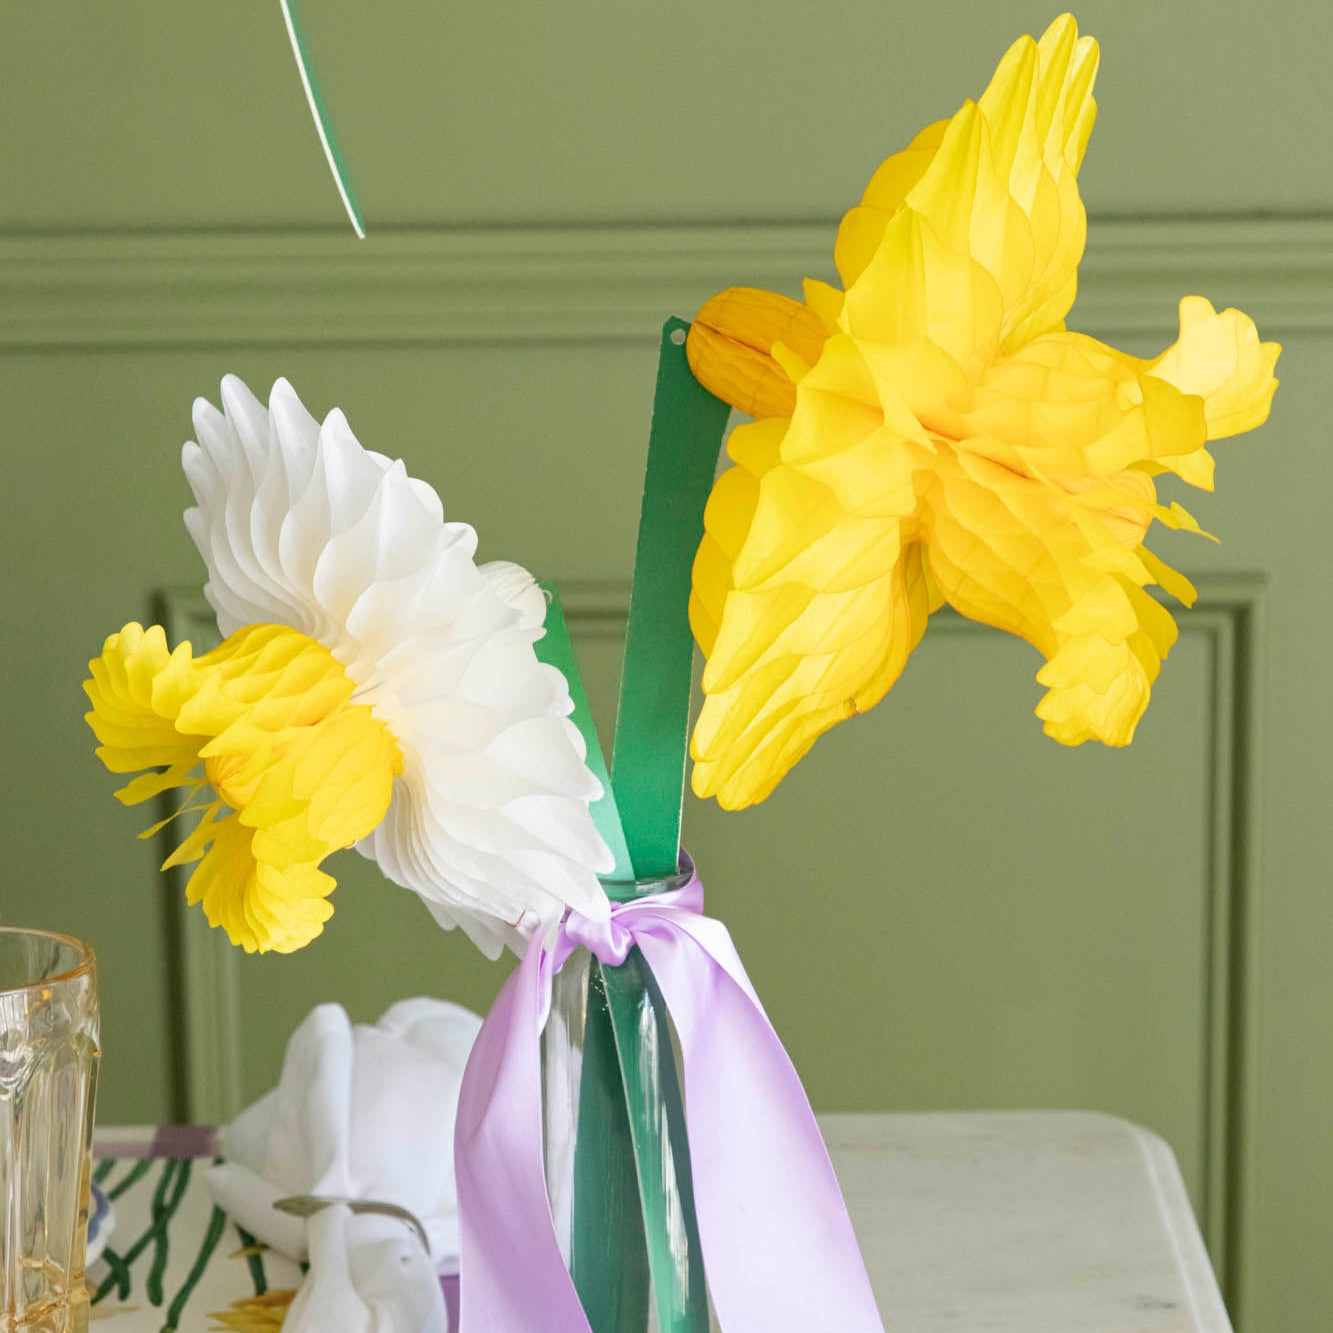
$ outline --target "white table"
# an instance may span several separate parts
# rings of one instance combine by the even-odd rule
[[[898,1115],[837,1115],[820,1117],[885,1325],[893,1333],[1229,1333],[1231,1329],[1174,1157],[1162,1139],[1120,1119],[1081,1111]]]
[[[1174,1159],[1161,1140],[1121,1120],[1089,1113],[1024,1112],[903,1115],[834,1115],[820,1117],[888,1333],[1231,1333]],[[196,1161],[169,1221],[169,1245],[141,1244],[124,1301],[111,1292],[94,1308],[95,1325],[112,1333],[158,1333],[201,1253],[214,1214]],[[254,1293],[256,1262],[228,1223],[179,1315],[178,1333],[203,1333],[219,1327],[209,1316]],[[171,1201],[182,1178],[178,1163],[165,1158],[142,1166],[126,1156],[105,1178],[109,1188],[133,1178],[115,1201],[117,1220],[110,1247],[123,1253],[151,1229],[154,1197]],[[98,1140],[122,1153],[146,1151],[154,1131],[105,1130]],[[269,1288],[292,1287],[301,1281],[296,1267],[270,1254],[259,1259]],[[188,1137],[158,1136],[156,1153],[208,1154],[208,1144]],[[234,1317],[233,1329],[276,1329],[280,1309]],[[147,1282],[155,1258],[160,1266],[160,1288]],[[94,1288],[108,1273],[100,1264],[90,1271]]]

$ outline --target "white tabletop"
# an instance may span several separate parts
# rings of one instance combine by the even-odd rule
[[[1232,1333],[1174,1159],[1162,1140],[1121,1120],[1086,1112],[831,1115],[820,1117],[888,1333]],[[93,1316],[110,1333],[158,1333],[170,1312],[180,1333],[199,1333],[226,1327],[258,1333],[278,1326],[287,1292],[302,1280],[295,1266],[272,1254],[256,1255],[229,1223],[210,1239],[209,1226],[221,1227],[202,1181],[204,1164],[169,1160],[211,1153],[207,1138],[144,1130],[105,1130],[97,1135],[104,1151],[120,1160],[105,1168],[104,1185],[116,1194],[112,1257],[131,1256],[122,1288],[108,1289]],[[94,1288],[110,1276],[104,1260],[90,1270]],[[147,1151],[163,1160],[135,1163]]]
[[[834,1115],[820,1118],[887,1330],[903,1333],[1232,1333],[1173,1155],[1162,1139],[1122,1120],[1082,1111],[898,1115]]]

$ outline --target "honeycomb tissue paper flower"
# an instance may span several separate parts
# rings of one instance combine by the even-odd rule
[[[332,878],[318,866],[331,851],[354,844],[393,881],[417,892],[443,927],[461,926],[490,957],[557,921],[568,905],[599,919],[610,911],[597,877],[614,864],[588,813],[602,788],[587,766],[564,675],[537,660],[533,645],[543,632],[545,598],[527,571],[506,562],[475,564],[476,534],[466,523],[445,522],[438,494],[395,462],[361,447],[340,410],[316,423],[284,379],[275,383],[267,410],[236,377],[222,381],[222,412],[200,398],[182,461],[197,502],[185,522],[208,567],[207,594],[225,638],[220,648],[196,658],[187,642],[171,651],[162,628],[131,624],[109,638],[86,683],[99,756],[113,773],[143,772],[117,794],[130,805],[177,786],[191,790],[203,817],[166,864],[198,862],[186,895],[246,950],[294,950],[316,936],[331,913]]]
[[[844,289],[807,281],[804,302],[750,289],[730,289],[703,306],[686,346],[696,376],[719,397],[758,419],[732,432],[730,467],[715,484],[695,565],[690,620],[707,659],[704,706],[693,737],[695,791],[733,809],[764,799],[824,730],[876,704],[892,686],[938,605],[1024,637],[1047,659],[1036,679],[1048,689],[1035,710],[1058,742],[1128,744],[1177,628],[1146,587],[1156,584],[1188,605],[1194,589],[1142,545],[1149,523],[1199,530],[1184,508],[1159,504],[1153,479],[1164,471],[1211,490],[1214,464],[1205,443],[1263,423],[1274,391],[1278,345],[1260,342],[1250,318],[1192,295],[1180,302],[1180,338],[1160,356],[1143,361],[1067,328],[1087,226],[1075,179],[1093,123],[1097,47],[1066,14],[1040,38],[1015,42],[980,100],[928,128],[880,167],[838,231],[835,258]]]

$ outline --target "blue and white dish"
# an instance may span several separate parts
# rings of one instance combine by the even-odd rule
[[[114,1211],[107,1197],[95,1183],[91,1188],[86,1259],[86,1264],[90,1265],[100,1257],[104,1250],[115,1223]]]

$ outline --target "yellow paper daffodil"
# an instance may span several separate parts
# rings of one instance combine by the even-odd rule
[[[1194,589],[1142,545],[1150,522],[1199,531],[1184,508],[1159,504],[1153,479],[1164,471],[1211,490],[1214,464],[1205,443],[1252,428],[1267,419],[1279,346],[1260,342],[1250,318],[1191,295],[1180,303],[1180,339],[1157,358],[1142,360],[1066,328],[1087,228],[1076,177],[1094,120],[1097,47],[1066,14],[1040,38],[1015,42],[980,100],[928,128],[880,167],[838,231],[835,258],[844,289],[807,281],[804,302],[750,289],[730,289],[704,305],[688,337],[690,364],[705,387],[758,420],[735,429],[728,445],[734,465],[715,484],[694,569],[691,621],[706,658],[704,706],[693,737],[694,791],[736,809],[764,799],[825,729],[878,703],[900,674],[933,609],[946,602],[968,617],[1022,636],[1047,659],[1036,679],[1048,689],[1035,711],[1058,742],[1128,744],[1177,627],[1146,587],[1156,584],[1188,605]]]
[[[100,758],[113,773],[143,772],[117,794],[128,805],[179,787],[191,795],[184,812],[203,813],[165,865],[197,863],[186,896],[246,951],[292,951],[311,941],[330,915],[334,879],[319,866],[336,849],[356,846],[392,880],[417,892],[441,926],[460,926],[491,957],[553,924],[571,905],[596,918],[610,914],[598,877],[615,864],[588,812],[602,787],[587,767],[565,677],[535,655],[547,607],[528,572],[506,562],[475,564],[476,534],[466,523],[445,522],[439,495],[398,463],[362,448],[338,410],[317,423],[282,379],[265,407],[233,376],[222,384],[223,412],[198,399],[183,463],[197,502],[184,518],[210,572],[206,590],[225,640],[197,659],[188,643],[170,650],[163,629],[130,624],[108,638],[85,686]]]
[[[272,625],[251,626],[234,633],[217,650],[195,659],[188,642],[170,651],[163,629],[131,623],[108,639],[85,687],[93,707],[87,717],[101,745],[97,753],[112,773],[144,772],[116,793],[125,804],[138,804],[176,786],[206,794],[199,822],[166,862],[168,866],[200,861],[187,886],[187,901],[202,904],[208,918],[248,951],[299,949],[317,935],[333,909],[326,900],[336,881],[318,868],[322,859],[368,835],[384,817],[403,760],[395,739],[367,706],[350,703],[355,686],[328,650],[294,629]]]

